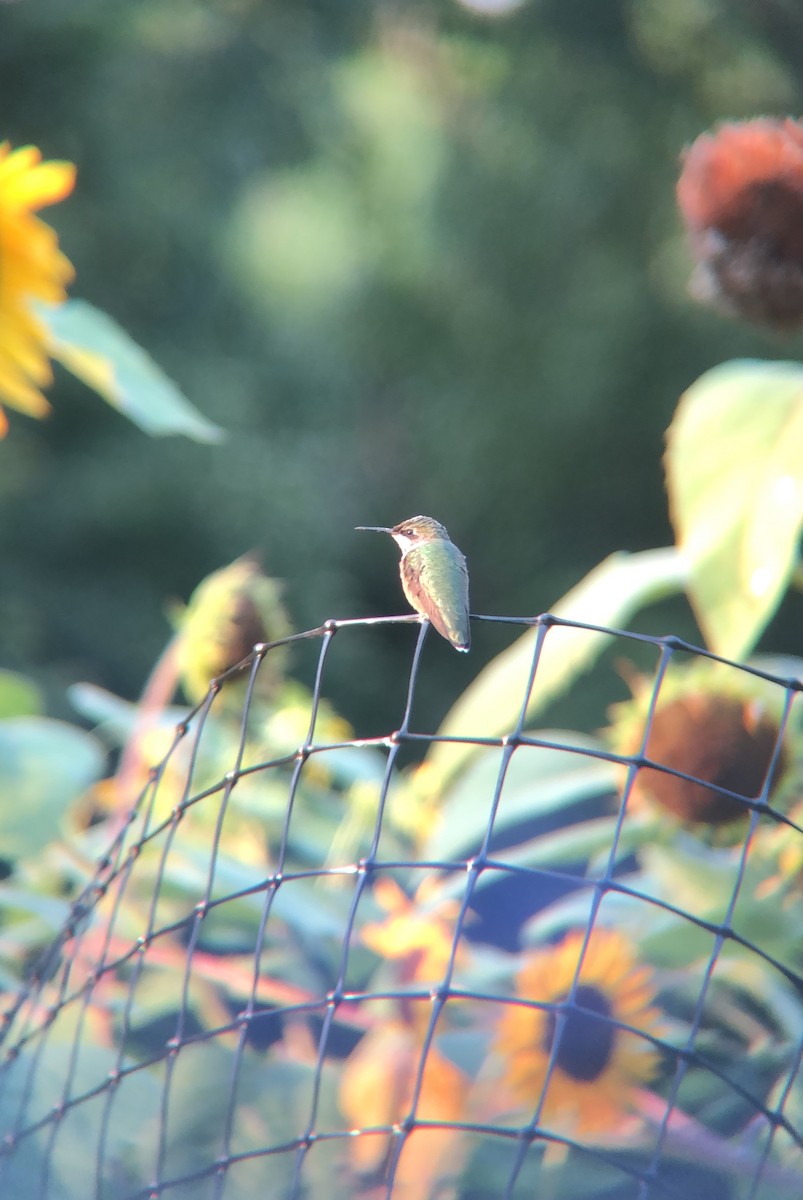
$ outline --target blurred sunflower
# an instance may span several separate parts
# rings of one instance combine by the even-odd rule
[[[348,1058],[343,1073],[339,1095],[340,1106],[351,1129],[361,1133],[349,1142],[350,1163],[359,1176],[381,1177],[391,1148],[394,1131],[410,1110],[420,1065],[422,1038],[405,1023],[391,1018],[369,1031]],[[426,1200],[434,1194],[435,1180],[455,1175],[463,1153],[463,1134],[455,1125],[464,1118],[471,1081],[433,1045],[427,1055],[414,1115],[414,1127],[408,1132],[395,1176],[393,1194],[408,1200]]]
[[[408,985],[442,983],[451,957],[459,902],[442,898],[438,883],[431,877],[425,878],[411,899],[392,877],[380,877],[373,887],[373,898],[386,915],[380,920],[364,924],[360,932],[361,941],[387,963],[395,1003],[381,1007],[376,1023],[350,1055],[345,1065],[340,1092],[340,1105],[352,1128],[371,1131],[350,1143],[350,1160],[359,1177],[379,1180],[387,1162],[392,1139],[410,1108],[431,1013],[430,1001],[411,1000],[406,993]],[[408,1200],[426,1200],[442,1191],[436,1180],[455,1176],[465,1148],[463,1134],[453,1126],[463,1118],[471,1080],[433,1044],[428,1050],[414,1115],[415,1127],[407,1134],[396,1170],[393,1194]],[[466,960],[466,951],[459,945],[455,956],[456,964]],[[447,1018],[442,1015],[439,1032],[448,1029]],[[464,1001],[449,1000],[448,1011]]]
[[[7,141],[0,143],[0,400],[30,416],[41,417],[47,414],[49,406],[40,389],[52,381],[46,326],[35,313],[36,303],[60,304],[66,297],[65,287],[74,276],[72,265],[60,250],[55,232],[33,214],[36,210],[64,199],[73,190],[75,167],[67,162],[42,162],[39,149],[30,145],[13,150]],[[7,431],[7,418],[0,408],[0,438]]]
[[[653,1007],[654,986],[650,970],[637,962],[630,944],[618,932],[599,929],[593,933],[584,957],[573,1004],[567,1003],[584,936],[580,931],[568,935],[560,944],[531,953],[516,978],[517,997],[550,1006],[538,1008],[515,1003],[508,1005],[498,1025],[495,1047],[504,1064],[503,1078],[515,1103],[532,1112],[545,1092],[541,1124],[559,1123],[579,1134],[614,1133],[636,1106],[638,1087],[653,1078],[659,1064],[658,1052],[649,1040],[620,1027],[617,1022],[656,1037],[660,1024],[659,1011]],[[561,1011],[566,1014],[552,1072],[548,1070]]]

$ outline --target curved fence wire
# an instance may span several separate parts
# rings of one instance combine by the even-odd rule
[[[26,965],[25,983],[5,993],[0,1074],[0,1195],[35,1200],[236,1200],[366,1196],[412,1200],[544,1197],[578,1200],[797,1197],[803,1192],[802,990],[803,840],[797,787],[799,679],[781,663],[756,668],[730,664],[684,643],[540,618],[507,623],[532,627],[531,644],[516,676],[481,687],[435,734],[416,725],[418,694],[450,650],[421,626],[396,729],[361,738],[325,699],[329,657],[350,653],[378,622],[337,622],[256,650],[188,715],[172,708],[137,716],[119,774],[90,799],[73,835],[54,850],[70,913]],[[605,732],[536,728],[533,718],[546,646],[572,653],[583,636],[605,639],[609,660],[632,654],[655,658],[630,702],[609,666],[610,700],[621,700]],[[321,643],[311,685],[261,684],[273,656],[299,640]]]

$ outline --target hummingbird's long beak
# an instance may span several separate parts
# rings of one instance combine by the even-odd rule
[[[393,531],[387,527],[354,527],[358,531],[371,531],[391,533]]]

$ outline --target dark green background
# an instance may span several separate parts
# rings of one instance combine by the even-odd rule
[[[803,18],[798,3],[718,0],[530,0],[505,17],[484,17],[452,0],[400,3],[319,0],[21,0],[0,4],[0,133],[79,165],[75,197],[48,213],[79,273],[72,292],[108,310],[146,347],[204,413],[230,431],[221,447],[149,439],[62,372],[51,394],[55,413],[44,425],[12,415],[12,431],[0,448],[0,660],[46,682],[54,711],[64,711],[63,685],[84,677],[134,697],[168,634],[167,605],[189,594],[203,575],[256,546],[268,571],[287,580],[287,600],[299,629],[326,619],[403,611],[394,547],[351,528],[429,512],[445,523],[470,559],[474,610],[532,614],[546,608],[609,552],[665,544],[670,538],[660,465],[664,432],[681,391],[708,367],[730,356],[797,357],[800,340],[781,343],[693,306],[684,293],[690,265],[672,198],[680,149],[719,118],[803,110]],[[414,632],[403,627],[355,638],[334,658],[326,689],[342,710],[368,728],[394,723]],[[470,660],[439,649],[431,677],[433,716],[504,640],[498,631],[479,631]],[[661,614],[661,632],[693,630],[681,606]]]

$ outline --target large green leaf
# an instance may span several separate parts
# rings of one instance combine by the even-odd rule
[[[69,700],[78,713],[89,721],[94,722],[114,744],[124,745],[128,739],[134,735],[143,722],[142,710],[138,705],[124,699],[97,685],[89,683],[77,683],[66,689]],[[152,728],[157,725],[167,730],[172,730],[187,719],[188,708],[175,705],[160,709],[156,716],[148,716],[148,726]]]
[[[109,316],[84,301],[70,300],[59,306],[44,307],[39,311],[51,334],[50,354],[144,431],[153,436],[180,434],[200,442],[218,442],[225,433],[198,411],[139,345]]]
[[[5,859],[36,853],[57,835],[62,814],[102,773],[105,761],[105,751],[97,740],[89,734],[64,722],[42,717],[17,717],[0,721],[0,854]]]
[[[603,857],[606,864],[611,856],[615,823],[612,814],[561,827],[501,851],[497,857],[507,867],[552,871],[557,870],[570,872],[573,876],[576,869]],[[631,821],[625,823],[617,840],[614,863],[618,863],[641,848],[650,836],[651,826],[649,822]],[[466,874],[464,870],[451,872],[439,879],[437,891],[438,897],[462,897],[466,887]],[[477,879],[474,890],[478,892],[499,882],[499,873],[490,868],[482,872]],[[583,924],[587,918],[587,910],[592,892],[586,876],[578,875],[578,886],[585,877],[584,891],[578,894],[577,903],[586,905],[585,914],[577,923]],[[561,901],[550,907],[549,912],[557,912]],[[594,872],[595,879],[601,872]]]
[[[717,652],[738,659],[750,652],[775,610],[792,574],[803,515],[803,364],[744,361],[729,362],[705,373],[683,396],[668,433],[666,472],[672,518],[679,546],[689,565],[689,591],[696,615],[709,645]]]
[[[286,880],[276,891],[272,904],[272,915],[309,939],[342,938],[347,923],[352,894],[352,887],[324,889],[316,886],[314,879],[299,878]],[[265,870],[259,866],[244,862],[234,855],[217,851],[214,856],[213,899],[226,902],[217,906],[216,915],[210,914],[209,923],[211,928],[216,919],[230,922],[239,921],[241,926],[251,918],[256,922],[261,917],[264,905]],[[162,896],[197,897],[205,891],[212,862],[210,847],[191,844],[185,841],[180,855],[175,856],[162,883]]]
[[[603,816],[560,828],[552,832],[540,835],[527,842],[505,850],[501,857],[507,866],[551,869],[582,863],[601,856],[610,857],[613,846],[614,816]],[[619,862],[641,847],[648,834],[647,828],[643,823],[631,822],[624,825],[617,841],[614,861]]]
[[[351,1194],[332,1183],[343,1176],[341,1141],[337,1137],[325,1139],[305,1160],[301,1191],[292,1184],[298,1157],[297,1140],[304,1132],[314,1111],[318,1127],[328,1131],[343,1128],[336,1109],[337,1070],[328,1066],[316,1082],[315,1062],[301,1062],[257,1053],[247,1045],[236,1056],[233,1044],[218,1038],[213,1041],[184,1044],[177,1056],[165,1102],[167,1117],[162,1179],[175,1180],[187,1176],[190,1186],[174,1189],[176,1200],[211,1200],[215,1193],[210,1169],[209,1187],[195,1177],[205,1168],[209,1170],[219,1155],[231,1089],[236,1088],[236,1106],[230,1149],[236,1159],[227,1171],[223,1190],[216,1193],[232,1200],[287,1200],[294,1195],[316,1200],[326,1196]],[[157,1119],[158,1108],[150,1109]]]
[[[3,1164],[3,1196],[20,1198],[46,1195],[53,1200],[85,1200],[89,1195],[105,1200],[146,1189],[153,1172],[159,1135],[158,1112],[164,1084],[157,1071],[136,1070],[122,1076],[114,1090],[114,1103],[110,1105],[107,1093],[120,1065],[116,1049],[95,1044],[88,1032],[81,1038],[71,1009],[62,1009],[49,1029],[47,1040],[39,1040],[35,1051],[27,1050],[7,1062],[0,1095],[0,1123],[5,1130],[27,1125],[26,1136],[20,1138]],[[101,1139],[105,1152],[101,1181],[96,1178],[96,1152]],[[46,1190],[42,1189],[44,1163],[49,1171]],[[56,1118],[53,1107],[68,1099]]]
[[[496,833],[536,817],[540,817],[595,795],[604,795],[617,787],[615,764],[590,754],[572,752],[574,746],[593,751],[599,744],[575,733],[539,731],[538,737],[550,742],[566,744],[566,748],[520,746],[514,753],[507,767],[494,824]],[[483,747],[449,791],[433,834],[421,852],[426,859],[455,859],[478,848],[486,832],[502,760],[502,749]]]
[[[7,927],[20,918],[33,918],[52,927],[54,932],[63,925],[69,915],[69,905],[66,899],[49,895],[37,890],[36,885],[27,886],[10,886],[3,882],[0,886],[0,912],[3,916],[3,924]],[[3,939],[0,935],[0,945]]]
[[[605,559],[555,605],[551,613],[566,620],[598,625],[623,625],[637,609],[680,590],[685,582],[682,559],[672,547],[632,554],[620,552]],[[537,632],[532,628],[485,667],[452,708],[439,730],[439,737],[451,738],[494,737],[513,731],[518,725],[534,654]],[[535,683],[527,700],[525,720],[529,722],[572,683],[583,671],[588,670],[610,641],[608,633],[557,625],[548,631],[539,659]],[[477,749],[470,743],[434,742],[426,759],[442,787]]]

